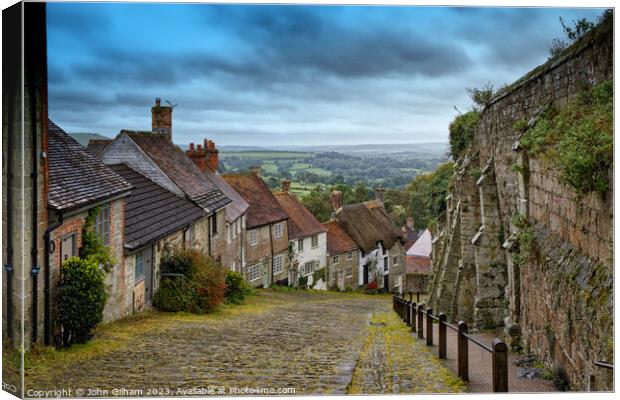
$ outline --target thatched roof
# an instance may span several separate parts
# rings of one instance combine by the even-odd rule
[[[344,206],[336,212],[335,218],[363,252],[367,253],[376,248],[378,242],[380,242],[384,248],[392,248],[397,241],[404,243],[403,233],[394,223],[385,210],[381,202],[376,200],[353,204]]]

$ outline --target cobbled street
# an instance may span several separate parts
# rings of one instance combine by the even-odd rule
[[[26,373],[26,397],[33,397],[43,390],[64,389],[79,397],[93,395],[167,395],[244,394],[244,388],[294,389],[296,394],[393,393],[462,391],[462,383],[425,348],[411,339],[406,328],[390,310],[391,300],[386,296],[370,296],[354,293],[279,291],[258,291],[245,305],[228,307],[212,315],[169,314],[153,312],[101,327],[91,342],[68,350],[41,349],[32,353]]]

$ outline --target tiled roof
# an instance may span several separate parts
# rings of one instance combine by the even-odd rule
[[[134,186],[130,196],[125,199],[125,229],[124,233],[125,243],[125,248],[131,251],[158,240],[184,228],[193,222],[206,216],[206,212],[191,201],[183,197],[178,196],[154,182],[125,164],[117,164],[109,167]]]
[[[281,207],[288,216],[288,230],[289,238],[293,239],[310,236],[318,233],[325,232],[325,229],[318,219],[296,198],[296,196],[288,192],[279,192],[274,194],[275,197]]]
[[[121,135],[125,134],[134,141],[161,170],[192,200],[209,212],[212,212],[229,204],[231,200],[188,158],[182,150],[170,142],[162,135],[155,134],[151,132],[143,132],[122,130]]]
[[[246,214],[246,226],[250,229],[284,220],[288,218],[286,214],[267,186],[261,178],[253,174],[227,174],[222,176],[228,184],[242,196],[249,205]]]
[[[430,257],[432,250],[432,236],[429,230],[427,228],[413,245],[406,251],[406,255],[413,256]]]
[[[345,230],[357,244],[360,249],[367,253],[376,248],[377,242],[381,242],[384,247],[389,249],[398,241],[404,242],[402,232],[394,223],[385,210],[382,204],[376,200],[366,202],[346,205],[337,211],[336,218]]]
[[[322,224],[327,231],[327,252],[331,255],[339,254],[342,253],[357,249],[357,245],[341,226],[335,221],[332,221]]]
[[[90,139],[87,145],[86,150],[97,157],[108,146],[114,140],[110,139]]]
[[[427,257],[415,256],[408,255],[405,257],[406,265],[406,273],[412,273],[431,274],[431,259]]]
[[[231,201],[226,207],[225,212],[225,216],[228,223],[232,222],[236,220],[247,211],[249,205],[240,194],[235,191],[222,177],[212,172],[208,171],[206,173],[207,178],[211,180]]]
[[[130,191],[131,185],[120,176],[89,153],[79,143],[51,121],[48,121],[48,131],[49,143],[48,148],[49,182],[48,203],[49,207],[58,210],[72,209],[119,195]]]

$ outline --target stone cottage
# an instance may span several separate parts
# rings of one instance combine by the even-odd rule
[[[166,249],[191,244],[194,239],[190,227],[202,220],[208,220],[207,212],[185,197],[178,196],[161,186],[127,165],[117,164],[109,167],[132,185],[132,192],[125,200],[124,224],[125,228],[124,241],[125,275],[125,286],[131,295],[124,298],[125,314],[132,314],[150,306],[161,279],[160,266],[161,259]]]
[[[249,205],[246,213],[245,258],[246,268],[244,272],[246,280],[254,287],[265,287],[275,284],[288,285],[289,281],[288,264],[288,248],[289,238],[287,222],[288,217],[282,208],[260,176],[260,169],[244,174],[224,174],[223,178]]]
[[[57,291],[61,267],[64,261],[73,256],[81,255],[83,225],[88,215],[97,209],[94,224],[94,229],[102,240],[103,244],[109,247],[116,263],[106,275],[109,297],[104,309],[103,320],[107,322],[121,318],[127,314],[125,304],[132,296],[133,288],[126,285],[126,269],[124,258],[125,201],[132,187],[130,183],[98,160],[54,123],[50,121],[48,125],[48,152],[49,174],[48,207],[49,222],[46,232],[48,238],[46,266],[50,271],[44,286],[50,290],[45,309],[47,324],[53,337],[61,333],[54,325],[56,313],[52,304]]]
[[[205,139],[203,148],[199,143],[196,147],[194,143],[190,143],[189,148],[185,154],[192,160],[211,182],[223,192],[231,201],[225,208],[225,240],[219,241],[217,245],[221,247],[215,250],[215,254],[221,254],[221,262],[223,266],[231,270],[242,273],[245,268],[245,255],[244,240],[246,232],[246,214],[249,204],[218,174],[219,160],[218,155],[219,151],[215,146],[214,142],[209,140]]]
[[[203,171],[185,155],[183,151],[172,143],[172,108],[161,106],[158,98],[156,104],[152,109],[153,131],[134,131],[122,130],[113,141],[103,151],[99,157],[104,163],[110,165],[124,163],[179,197],[186,197],[205,211],[209,217],[197,221],[190,225],[188,229],[190,244],[221,262],[226,244],[226,233],[225,208],[231,201]]]
[[[327,232],[327,254],[328,278],[328,288],[340,290],[353,289],[359,287],[359,271],[360,251],[355,242],[336,221],[332,221],[322,224]]]
[[[333,218],[355,242],[360,250],[359,259],[359,285],[365,286],[372,282],[376,281],[378,287],[386,291],[403,291],[404,281],[404,238],[401,230],[394,223],[385,210],[382,200],[382,192],[379,189],[375,200],[342,206],[342,193],[334,190],[330,195],[333,208]]]
[[[288,231],[291,260],[290,261],[290,276],[289,283],[295,287],[301,278],[307,281],[308,286],[317,289],[327,289],[326,249],[326,230],[316,217],[304,206],[290,190],[291,181],[285,178],[282,182],[282,191],[273,194],[288,217]],[[320,278],[322,270],[325,278]]]

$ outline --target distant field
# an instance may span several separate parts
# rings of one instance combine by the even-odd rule
[[[225,158],[230,158],[235,157],[242,158],[261,159],[270,160],[277,159],[281,160],[290,159],[294,160],[297,159],[309,158],[314,157],[314,153],[304,152],[275,151],[274,151],[249,151],[245,152],[224,152],[220,153],[220,157]]]
[[[300,183],[293,181],[291,184],[291,191],[295,194],[300,198],[302,198],[310,192],[314,187],[319,186],[321,185],[319,184]]]

